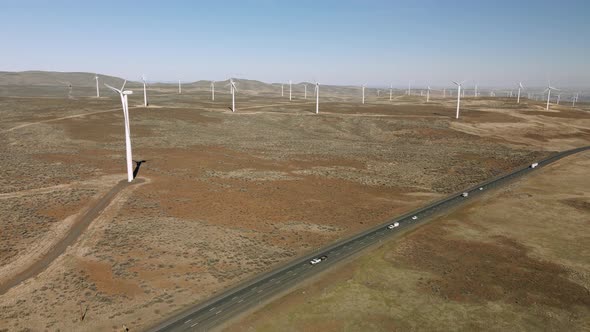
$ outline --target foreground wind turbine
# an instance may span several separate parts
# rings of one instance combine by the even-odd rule
[[[520,103],[521,91],[523,88],[522,82],[519,82],[518,87],[517,103]]]
[[[548,94],[547,99],[546,110],[549,110],[550,99],[551,93],[552,90],[559,91],[561,91],[557,89],[552,87],[549,82],[548,86],[544,92],[547,92]]]
[[[315,86],[316,102],[316,114],[319,114],[319,89],[320,85],[317,81]]]
[[[232,112],[235,112],[235,93],[237,90],[235,82],[230,77],[230,86],[232,97]]]
[[[122,87],[120,90],[106,84],[104,85],[106,86],[120,95],[121,100],[123,109],[124,117],[125,132],[126,152],[127,173],[128,177],[128,182],[132,182],[133,178],[132,155],[130,136],[129,112],[128,107],[128,95],[133,93],[133,91],[125,90],[124,89],[126,82],[125,80]]]
[[[215,81],[211,81],[210,85],[211,89],[212,97],[212,101],[216,100],[215,99]]]
[[[363,84],[362,87],[362,104],[365,104],[365,92],[366,84]]]
[[[142,75],[143,86],[144,96],[144,107],[147,107],[148,105],[147,93],[146,84],[146,80],[144,75]]]
[[[99,79],[98,74],[95,74],[96,88],[97,95],[96,96],[98,99],[100,96],[99,83]]]
[[[458,88],[457,93],[457,104],[456,115],[456,119],[460,118],[459,117],[460,109],[460,102],[462,85],[465,81],[460,82],[460,83],[453,81],[454,84],[457,85]]]

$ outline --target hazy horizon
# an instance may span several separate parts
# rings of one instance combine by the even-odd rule
[[[407,87],[409,81],[416,87],[452,85],[451,81],[467,80],[467,85],[485,87],[510,87],[520,81],[528,87],[543,87],[550,80],[552,85],[564,88],[590,88],[590,47],[584,42],[590,33],[590,23],[586,18],[590,5],[582,1],[564,1],[558,7],[547,1],[524,1],[517,4],[506,1],[487,3],[460,1],[449,3],[426,1],[416,4],[388,1],[374,1],[369,4],[345,1],[302,1],[290,4],[268,1],[248,1],[215,3],[176,1],[166,5],[153,1],[104,2],[93,4],[65,1],[20,1],[3,5],[0,27],[12,35],[4,41],[3,51],[0,55],[0,71],[22,71],[35,70],[69,72],[93,72],[136,80],[143,74],[151,81],[165,82],[211,80],[224,80],[231,76],[268,82],[311,81],[334,85],[358,85]]]

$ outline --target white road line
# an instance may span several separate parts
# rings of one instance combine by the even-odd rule
[[[209,313],[210,312],[216,308],[214,307],[213,307],[209,309]]]
[[[257,293],[261,293],[262,291],[263,290],[258,290]]]
[[[214,314],[217,315],[223,311],[224,310],[219,310],[219,311]]]
[[[281,280],[278,280],[274,283],[278,284],[281,283]]]
[[[198,322],[193,324],[192,323],[191,327],[194,327],[199,324]]]
[[[238,296],[234,296],[232,299],[232,301],[238,298],[236,297]]]
[[[187,322],[186,320],[184,324],[190,323],[189,322],[193,319],[188,319]]]

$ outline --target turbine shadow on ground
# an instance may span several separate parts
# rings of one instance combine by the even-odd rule
[[[143,163],[147,162],[147,160],[141,160],[139,161],[134,161],[136,164],[136,166],[133,172],[133,178],[134,180],[137,176],[139,171],[142,164]]]

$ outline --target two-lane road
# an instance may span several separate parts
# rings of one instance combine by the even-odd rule
[[[207,331],[220,324],[233,316],[254,306],[278,293],[289,289],[301,281],[312,276],[347,257],[360,251],[369,246],[381,241],[385,238],[415,224],[423,222],[430,217],[471,199],[491,189],[572,154],[590,149],[590,146],[562,152],[538,162],[539,167],[524,166],[510,173],[500,176],[458,193],[452,195],[356,235],[328,246],[226,291],[207,301],[166,320],[157,326],[153,327],[150,331]],[[310,265],[310,259],[327,256],[323,261],[315,265]],[[400,223],[398,227],[389,230],[388,226],[396,222]]]

